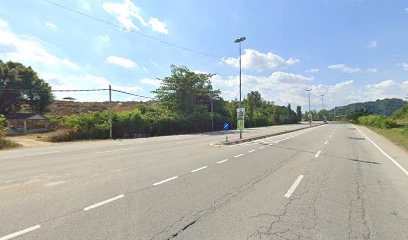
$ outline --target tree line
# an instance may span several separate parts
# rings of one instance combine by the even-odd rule
[[[237,119],[236,110],[240,104],[237,99],[229,101],[225,100],[221,97],[221,91],[213,88],[211,81],[214,74],[206,73],[198,73],[191,71],[186,67],[172,65],[170,75],[160,80],[161,84],[153,93],[157,100],[151,101],[135,106],[135,110],[122,112],[113,112],[113,127],[114,137],[125,137],[162,135],[201,132],[223,129],[223,123],[229,123],[232,129],[236,129]],[[0,113],[17,112],[24,106],[36,112],[45,112],[47,107],[54,99],[49,85],[39,77],[31,67],[26,67],[19,63],[10,62],[4,63],[0,61]],[[265,100],[258,91],[250,91],[243,100],[243,105],[246,109],[246,116],[245,127],[256,127],[297,123],[302,119],[302,112],[299,105],[294,112],[290,104],[286,106],[279,106],[270,101]],[[67,138],[107,138],[109,133],[109,114],[107,110],[103,112],[91,112],[62,117],[49,116],[53,126],[65,129],[61,136],[57,136],[55,140]]]

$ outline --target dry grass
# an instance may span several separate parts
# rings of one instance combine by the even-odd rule
[[[13,148],[20,147],[23,146],[19,144],[12,141],[6,139],[0,138],[0,150],[10,149]]]
[[[408,135],[402,134],[403,128],[399,128],[383,129],[371,127],[368,127],[372,130],[381,135],[382,135],[390,140],[397,145],[402,147],[407,150],[408,150]]]

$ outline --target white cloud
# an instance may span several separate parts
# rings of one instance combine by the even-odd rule
[[[8,28],[9,26],[7,22],[5,20],[1,19],[0,20],[0,28]]]
[[[151,26],[153,31],[159,32],[167,35],[168,33],[168,29],[166,28],[166,24],[158,19],[153,17],[151,17],[149,21],[149,23]]]
[[[139,81],[144,84],[156,86],[160,86],[161,82],[161,80],[156,79],[144,78]]]
[[[109,56],[106,60],[107,63],[112,64],[118,65],[123,67],[126,68],[133,68],[137,67],[137,64],[133,61],[129,59],[121,57],[115,56]]]
[[[53,24],[55,23],[49,22],[45,22],[44,25],[51,29],[53,29],[53,30],[57,28],[57,25]]]
[[[374,73],[378,71],[378,69],[374,68],[369,68],[368,67],[367,72]]]
[[[0,51],[0,58],[3,60],[17,61],[28,65],[36,64],[49,67],[66,66],[72,69],[80,69],[77,65],[67,59],[58,57],[52,54],[35,38],[23,37],[18,35],[8,28],[0,28],[0,48],[3,51]]]
[[[311,68],[313,69],[306,70],[306,72],[311,73],[315,73],[320,71],[320,70],[316,68]]]
[[[91,7],[90,3],[86,0],[77,0],[77,3],[83,10],[90,11],[92,10]]]
[[[377,43],[379,43],[375,40],[371,40],[371,42],[370,40],[367,46],[367,48],[376,48],[377,47]]]
[[[110,39],[109,35],[98,35],[96,38],[96,40],[101,42],[104,43],[109,42],[111,38]]]
[[[404,9],[405,13],[408,14],[408,7]]]
[[[262,53],[256,50],[252,49],[245,49],[242,58],[242,68],[244,68],[258,71],[271,70],[280,68],[284,68],[299,62],[299,60],[297,59],[290,58],[286,60],[281,57],[270,52]],[[222,59],[222,61],[229,65],[233,66],[237,68],[239,67],[239,58],[228,57],[230,58]]]
[[[160,65],[156,62],[150,59],[149,58],[149,62],[153,65],[157,67]]]
[[[408,63],[401,63],[401,65],[404,71],[408,71]]]
[[[354,68],[346,66],[348,65],[342,64],[336,64],[328,66],[329,69],[339,70],[346,73],[353,73],[358,72],[361,70],[358,68]]]
[[[141,9],[137,6],[130,0],[125,0],[121,3],[113,2],[104,2],[103,7],[105,11],[114,16],[124,29],[129,30],[133,30],[140,31],[140,27],[132,20],[137,20],[138,24],[144,27],[148,27],[150,26],[153,31],[159,32],[164,34],[168,34],[168,30],[165,23],[154,17],[150,17],[148,22],[142,17],[141,13]]]

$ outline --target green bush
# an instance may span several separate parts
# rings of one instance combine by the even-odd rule
[[[357,119],[357,123],[368,126],[370,126],[385,129],[392,128],[397,126],[396,122],[391,118],[386,116],[376,115],[367,115],[369,116],[364,116],[360,117]]]
[[[105,139],[109,137],[109,112],[106,111],[102,112],[96,112],[82,113],[77,115],[73,115],[65,117],[65,124],[73,133],[75,135],[81,138],[88,139]]]
[[[6,132],[5,123],[6,125],[6,120],[4,116],[5,115],[0,114],[0,139],[1,139],[5,136]]]

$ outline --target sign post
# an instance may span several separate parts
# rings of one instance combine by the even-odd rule
[[[228,123],[224,123],[224,128],[226,136],[226,142],[228,142],[228,136],[229,124]]]
[[[237,111],[237,128],[240,132],[240,137],[242,140],[242,132],[244,129],[245,110],[245,108],[238,108]]]

